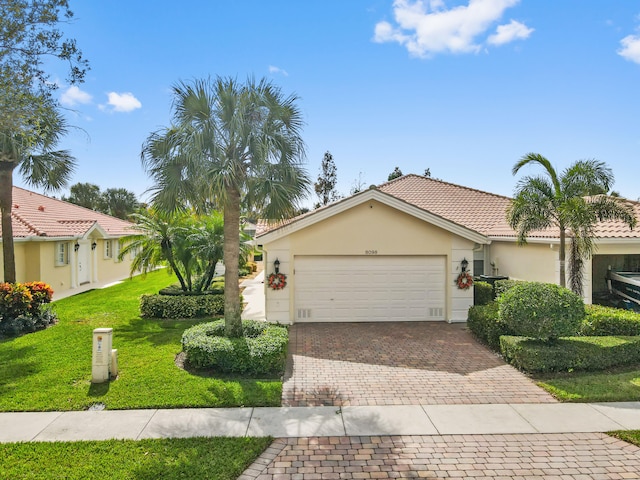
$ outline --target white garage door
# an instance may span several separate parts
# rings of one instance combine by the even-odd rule
[[[296,322],[344,322],[444,320],[445,304],[445,257],[441,256],[295,256],[295,312]]]

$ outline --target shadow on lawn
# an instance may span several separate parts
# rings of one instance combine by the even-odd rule
[[[0,342],[0,364],[2,367],[0,370],[0,396],[11,393],[12,385],[18,384],[22,379],[30,376],[40,371],[39,363],[33,360],[35,347],[31,346],[17,347],[10,345],[13,339],[7,339]]]
[[[178,343],[180,342],[183,331],[188,328],[206,320],[200,319],[179,320],[165,319],[152,319],[138,317],[130,319],[127,323],[114,328],[114,335],[132,343],[149,343],[157,346]]]

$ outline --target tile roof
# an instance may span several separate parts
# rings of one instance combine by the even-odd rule
[[[48,237],[78,237],[83,235],[96,223],[110,236],[117,237],[132,234],[132,223],[79,206],[17,187],[13,187],[12,225],[14,238],[37,236]]]
[[[382,184],[376,188],[380,191],[421,209],[491,238],[507,237],[512,238],[516,237],[516,233],[508,224],[506,218],[506,210],[511,202],[511,198],[418,175],[409,174]],[[621,221],[607,221],[596,224],[595,231],[597,238],[640,238],[640,227],[632,231]],[[259,221],[257,234],[261,235],[319,211],[316,210],[289,220],[272,223],[263,221]],[[558,231],[554,227],[546,230],[533,232],[528,236],[532,238],[558,238]],[[625,200],[634,210],[640,222],[640,203],[629,200]],[[331,208],[331,204],[321,209]]]
[[[511,202],[511,198],[482,191],[434,179],[411,174],[398,178],[378,186],[380,191],[387,193],[423,209],[490,237],[516,237],[516,233],[508,224],[506,218],[506,210]],[[594,231],[597,238],[640,238],[640,229],[631,230],[622,221],[606,221],[596,224]],[[546,230],[530,232],[530,238],[555,238],[559,236],[557,229],[551,228]],[[635,212],[636,216],[640,221],[640,203],[624,199]]]

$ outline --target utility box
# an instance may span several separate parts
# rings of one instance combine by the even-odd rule
[[[112,360],[112,346],[113,328],[98,328],[93,330],[92,374],[92,383],[103,383],[109,381],[110,377],[110,372]]]

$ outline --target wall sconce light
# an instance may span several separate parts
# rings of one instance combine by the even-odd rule
[[[274,265],[275,273],[278,274],[279,272],[280,261],[276,258],[275,262],[274,260]]]
[[[94,242],[91,245],[91,250],[95,250],[97,246],[97,245],[96,241],[92,241]]]
[[[77,241],[74,245],[74,252],[77,252],[79,250],[80,246],[78,242]]]
[[[466,272],[468,267],[469,263],[466,259],[467,258],[463,258],[463,259],[461,262],[461,270],[462,272]]]

